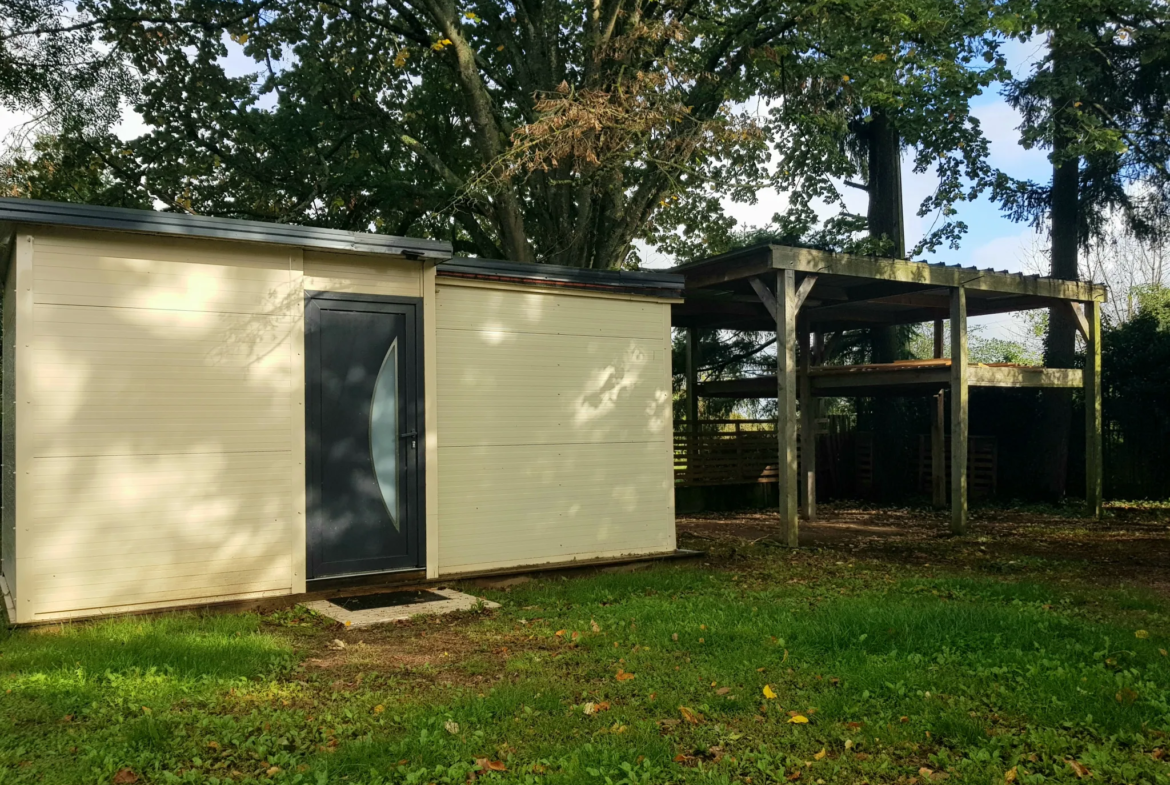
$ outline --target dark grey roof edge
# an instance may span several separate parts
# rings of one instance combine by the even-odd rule
[[[650,296],[680,296],[684,286],[684,276],[664,271],[627,271],[597,270],[539,263],[515,262],[480,258],[460,257],[439,264],[436,269],[439,275],[520,280],[598,289],[613,289]]]
[[[296,225],[279,224],[249,220],[169,213],[125,208],[82,205],[16,198],[0,198],[0,222],[54,225],[296,246],[326,250],[415,256],[432,260],[445,260],[452,256],[452,246],[446,242]]]

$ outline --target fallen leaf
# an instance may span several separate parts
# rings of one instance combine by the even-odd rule
[[[113,778],[112,781],[115,785],[130,785],[139,781],[138,775],[128,768],[123,768],[118,771]]]
[[[933,773],[933,770],[926,767],[921,767],[918,772],[919,775],[926,778],[930,778]]]
[[[806,724],[809,722],[808,718],[802,715],[798,714],[789,718],[788,722],[795,724]]]
[[[819,761],[825,758],[827,754],[827,749],[822,747],[822,750],[814,754],[814,759]]]
[[[786,777],[786,781],[795,781],[801,778],[802,772],[801,770],[797,769],[794,773]]]
[[[1162,649],[1159,649],[1160,654],[1164,657],[1168,656],[1168,652],[1165,648],[1161,648]]]
[[[628,673],[621,669],[620,668],[615,676],[616,680],[621,681],[628,681],[634,679],[635,675],[631,673]]]
[[[671,637],[673,642],[674,641],[678,641],[679,637],[677,633],[673,633]]]
[[[347,644],[343,641],[339,639],[334,639],[330,644],[329,648],[336,650],[342,650],[347,648]]]
[[[860,761],[864,761],[869,759],[869,754],[862,752],[857,752],[854,756],[856,760]]]
[[[602,630],[599,625],[595,620],[591,619],[591,628],[594,633],[598,633]]]
[[[909,717],[907,716],[901,716],[900,718],[900,722],[904,723],[908,723],[909,721]]]
[[[272,777],[281,772],[281,768],[277,766],[271,766],[266,772],[267,776]]]
[[[846,727],[850,729],[858,729],[862,727],[862,723],[856,722],[846,722]]]
[[[1135,633],[1135,637],[1139,639],[1147,639],[1149,636],[1149,632],[1145,630],[1136,630]]]
[[[1165,751],[1161,748],[1156,748],[1151,754],[1151,759],[1158,761],[1162,760],[1165,756]]]
[[[776,698],[777,696],[770,686],[766,684],[763,688],[762,692],[765,698],[771,700]]]
[[[716,690],[716,695],[726,695],[731,691],[731,687],[722,687]]]
[[[1014,767],[1005,772],[1004,778],[1005,782],[1012,782],[1016,781],[1017,777],[1017,767]]]
[[[460,729],[460,725],[456,722],[452,720],[448,720],[444,723],[444,727],[447,732],[453,735],[459,734]]]
[[[1082,763],[1070,758],[1065,760],[1071,767],[1078,778],[1086,778],[1091,776],[1091,772]]]
[[[385,708],[383,704],[377,704],[373,710],[375,714],[379,714],[383,713]]]
[[[476,759],[476,764],[480,767],[480,771],[484,773],[488,773],[493,771],[498,772],[502,772],[507,770],[506,766],[502,761],[489,759],[485,757]]]
[[[679,709],[682,719],[691,724],[697,725],[702,722],[702,718],[699,714],[684,706],[680,706]]]
[[[210,741],[207,746],[211,749],[216,750],[220,749],[219,743],[215,741]]]
[[[558,637],[563,637],[565,634],[566,630],[562,629],[555,632],[555,636]]]
[[[854,743],[851,739],[847,739],[844,743],[844,748],[847,750],[851,749],[854,745]]]
[[[577,631],[573,631],[571,635],[571,640],[575,640],[579,639],[579,634]]]

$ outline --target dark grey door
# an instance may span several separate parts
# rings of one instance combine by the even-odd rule
[[[309,292],[306,303],[306,406],[308,579],[417,568],[423,566],[422,449],[421,301],[404,298]]]

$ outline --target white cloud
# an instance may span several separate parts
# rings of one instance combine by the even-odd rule
[[[1042,271],[1036,268],[1043,261],[1039,256],[1044,244],[1044,237],[1029,227],[1014,234],[997,237],[971,249],[969,264],[982,269],[1006,270],[1010,272],[1020,272],[1031,274]]]

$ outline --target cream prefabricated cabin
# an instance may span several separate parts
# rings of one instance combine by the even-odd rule
[[[433,241],[143,211],[0,199],[0,261],[4,262],[1,583],[10,622],[21,624],[302,593],[346,577],[413,574],[422,579],[669,553],[675,551],[670,309],[681,293],[682,277],[667,274],[602,272],[451,257],[450,245]]]

